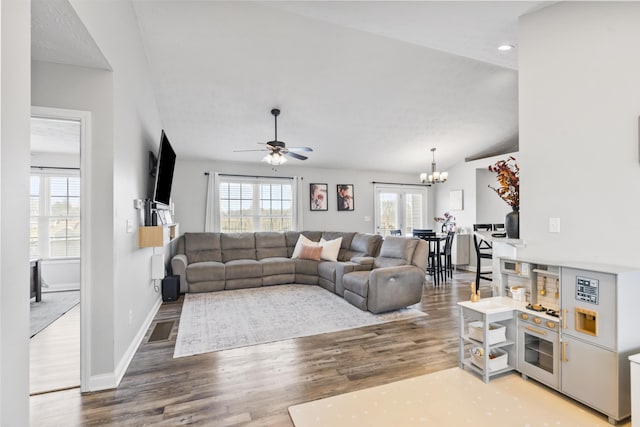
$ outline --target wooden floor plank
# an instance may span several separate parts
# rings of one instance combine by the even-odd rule
[[[79,390],[68,390],[31,397],[31,426],[114,425],[141,425],[292,426],[287,410],[289,406],[338,394],[384,384],[457,366],[458,311],[456,302],[469,299],[469,285],[473,274],[458,272],[445,286],[434,287],[429,281],[425,286],[420,309],[429,316],[361,328],[175,359],[173,354],[183,299],[162,305],[118,389],[81,395]],[[156,322],[175,320],[169,340],[152,343],[146,342]],[[490,296],[489,288],[484,288],[482,296]]]

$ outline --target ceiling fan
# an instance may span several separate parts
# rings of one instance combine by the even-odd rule
[[[280,110],[276,108],[273,108],[270,113],[274,116],[275,133],[274,140],[263,143],[257,143],[266,146],[262,149],[234,150],[236,152],[261,151],[267,151],[269,152],[262,160],[273,165],[279,165],[285,163],[287,160],[286,156],[302,160],[308,159],[308,157],[297,153],[300,152],[310,152],[314,150],[309,147],[286,147],[285,143],[277,140],[277,118],[280,114]]]

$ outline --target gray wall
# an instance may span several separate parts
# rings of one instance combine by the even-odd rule
[[[418,183],[418,175],[370,171],[340,170],[316,168],[304,163],[293,160],[278,168],[275,174],[272,167],[261,162],[257,155],[255,163],[237,163],[182,159],[177,151],[177,162],[172,193],[172,199],[175,204],[175,221],[180,223],[180,233],[200,231],[204,230],[206,184],[207,182],[204,172],[216,172],[234,174],[246,174],[270,176],[297,176],[302,178],[302,211],[303,228],[309,230],[322,230],[374,232],[374,195],[372,181],[380,181],[413,184]],[[310,211],[309,204],[309,183],[328,183],[328,211]],[[355,198],[354,211],[336,211],[336,184],[353,184]],[[427,218],[433,217],[433,212],[430,207]]]

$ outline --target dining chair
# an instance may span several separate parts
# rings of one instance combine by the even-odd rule
[[[399,229],[393,229],[395,230],[390,230],[390,235],[393,236],[402,236],[402,231]]]
[[[443,267],[445,282],[447,277],[452,278],[453,269],[452,258],[452,245],[455,235],[455,231],[448,231],[445,243],[444,248],[441,252],[441,264]]]
[[[482,273],[482,259],[487,259],[492,260],[492,245],[491,241],[486,240],[474,233],[473,237],[476,256],[476,291],[480,288],[480,279],[492,281],[492,277]],[[474,224],[473,227],[474,231],[493,231],[493,224]]]
[[[494,224],[493,225],[493,231],[504,232],[505,232],[505,224],[503,223],[496,223]]]

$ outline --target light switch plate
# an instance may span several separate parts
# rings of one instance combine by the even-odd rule
[[[126,232],[129,233],[133,233],[134,231],[133,221],[131,220],[126,220]]]
[[[552,233],[559,233],[560,231],[560,218],[549,218],[549,232]]]

